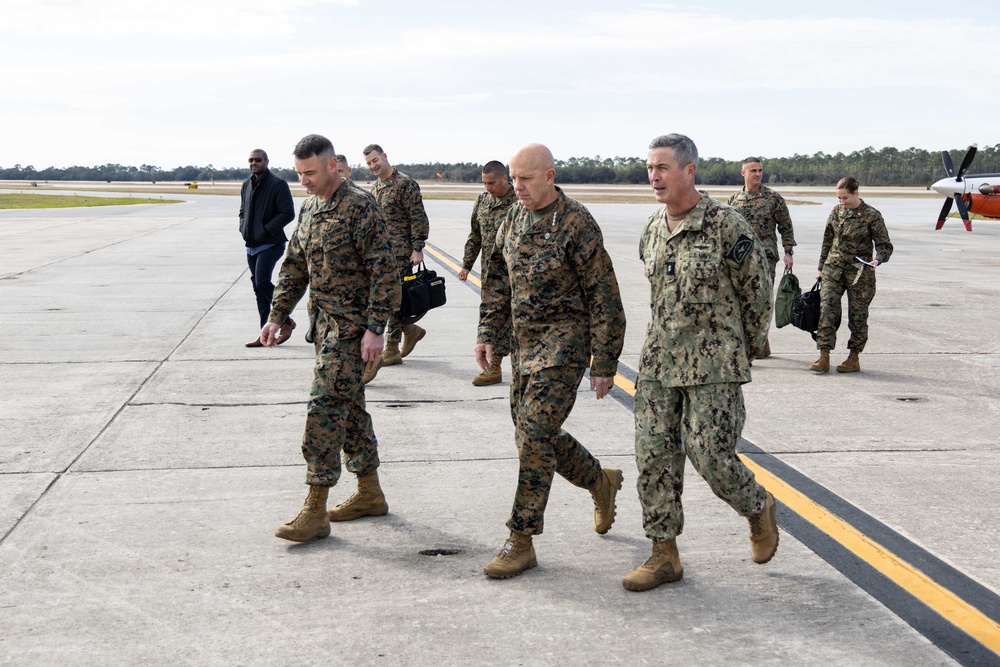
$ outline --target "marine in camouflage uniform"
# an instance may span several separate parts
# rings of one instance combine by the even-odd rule
[[[429,234],[429,221],[423,203],[419,184],[390,165],[382,148],[374,144],[366,147],[364,153],[370,167],[378,178],[372,187],[372,191],[384,216],[395,255],[399,281],[411,273],[411,266],[423,260],[423,250]],[[396,312],[390,318],[386,334],[387,351],[383,356],[385,366],[400,362],[388,359],[393,355],[400,359],[409,353],[416,341],[404,342],[404,350],[401,354],[392,352],[398,345],[405,332]],[[423,337],[423,330],[415,325],[407,325],[408,334]],[[373,163],[372,156],[377,156],[378,162]]]
[[[301,206],[298,223],[281,268],[269,322],[281,324],[309,288],[312,300],[317,308],[314,344],[317,355],[302,447],[307,466],[307,484],[335,486],[341,474],[340,451],[345,451],[347,470],[358,475],[371,474],[379,465],[376,439],[365,403],[365,391],[359,380],[364,367],[359,342],[367,327],[378,331],[398,307],[400,289],[383,219],[377,207],[354,188],[342,184],[328,202],[312,196]]]
[[[464,249],[462,270],[466,275],[473,267],[477,258],[481,255],[482,259],[481,264],[482,271],[481,282],[484,286],[489,279],[487,268],[487,258],[491,255],[496,242],[497,231],[509,208],[518,201],[513,186],[508,186],[506,193],[499,197],[486,192],[481,193],[476,200],[471,217],[471,230]],[[493,350],[494,357],[502,358],[510,355],[511,341],[513,331],[508,320],[508,325],[505,330],[498,333],[496,345]],[[459,278],[464,279],[461,272]]]
[[[816,342],[819,349],[833,350],[836,345],[836,328],[841,319],[841,299],[846,290],[848,297],[848,323],[851,334],[847,347],[856,355],[864,351],[868,338],[868,311],[876,292],[875,270],[858,262],[856,256],[870,262],[876,258],[880,264],[887,262],[894,251],[881,213],[860,199],[859,205],[853,209],[839,203],[831,212],[825,228],[819,263],[822,280],[820,318],[816,335]]]
[[[328,488],[337,484],[341,474],[341,451],[345,452],[347,469],[358,475],[360,493],[367,485],[377,491],[381,505],[385,506],[376,471],[379,466],[377,442],[365,401],[365,391],[361,381],[366,354],[376,359],[387,319],[399,307],[400,289],[385,223],[378,206],[365,195],[343,182],[335,170],[331,143],[318,135],[308,135],[296,147],[296,168],[303,183],[313,195],[300,208],[298,223],[281,268],[269,318],[261,339],[268,346],[274,345],[274,335],[309,288],[310,297],[317,310],[314,335],[316,361],[301,451],[307,463],[306,481],[311,491],[297,519],[280,527],[275,535],[298,542],[327,536],[330,532],[326,504]]]
[[[786,267],[792,268],[795,242],[793,226],[786,203],[780,194],[760,183],[762,172],[761,161],[757,158],[746,158],[741,172],[744,176],[745,184],[743,188],[729,197],[728,204],[734,208],[744,217],[763,244],[764,251],[771,268],[769,289],[773,290],[776,279],[776,267],[779,260],[777,237],[780,233]],[[765,340],[765,347],[760,356],[765,357],[770,355],[770,344]]]
[[[569,197],[553,185],[555,199],[532,210],[522,203],[511,208],[496,237],[496,246],[487,261],[488,280],[483,285],[477,352],[482,346],[497,344],[509,319],[513,324],[512,362],[514,370],[510,391],[510,407],[519,459],[519,475],[511,516],[506,524],[512,535],[485,573],[503,579],[535,565],[531,536],[542,534],[544,512],[555,473],[576,486],[590,490],[595,502],[595,531],[606,533],[614,518],[614,497],[621,485],[621,470],[602,469],[599,461],[562,427],[575,402],[579,386],[589,365],[592,389],[600,377],[604,379],[598,399],[610,389],[624,341],[625,317],[615,272],[596,221],[584,206]],[[519,157],[527,170],[538,164],[549,164],[550,179],[555,177],[551,154],[544,146],[533,145],[521,150],[511,164],[517,186]],[[504,564],[519,551],[523,557],[519,564]]]
[[[675,541],[685,525],[681,499],[686,455],[714,493],[744,517],[760,517],[774,501],[735,452],[746,419],[741,385],[750,381],[750,363],[764,343],[771,307],[767,259],[761,242],[742,216],[728,206],[700,195],[693,186],[697,155],[693,142],[682,135],[667,135],[652,142],[648,168],[658,201],[667,204],[651,215],[641,233],[639,255],[651,287],[651,316],[640,360],[635,397],[637,487],[642,507],[645,533],[653,542],[653,556],[622,581],[629,590],[645,590],[682,577]],[[753,535],[754,518],[751,522],[751,544],[755,559]]]

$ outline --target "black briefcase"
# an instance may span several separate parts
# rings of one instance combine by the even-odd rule
[[[422,261],[418,266],[412,267],[411,274],[404,276],[402,284],[402,294],[399,318],[403,325],[415,323],[420,319],[431,309],[439,307],[446,303],[445,281],[443,276],[438,276],[435,271],[428,270]]]

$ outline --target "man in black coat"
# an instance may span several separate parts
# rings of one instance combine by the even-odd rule
[[[273,269],[284,253],[287,238],[283,228],[294,219],[294,206],[288,183],[272,174],[268,168],[269,161],[266,152],[255,148],[248,159],[251,176],[242,185],[240,210],[239,215],[241,233],[245,242],[248,262],[259,315],[259,330],[267,322],[275,286],[272,281]],[[294,321],[289,317],[278,333],[277,344],[287,341],[295,327]],[[246,347],[262,347],[259,335],[256,339],[246,343]]]

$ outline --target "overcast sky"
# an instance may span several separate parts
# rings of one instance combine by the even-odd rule
[[[704,157],[739,159],[751,153],[771,157],[885,147],[940,149],[1000,143],[999,12],[980,2],[736,2],[729,0],[665,3],[534,0],[530,2],[402,2],[359,0],[172,0],[166,3],[117,0],[0,0],[0,166],[138,165],[242,166],[252,147],[267,149],[273,166],[292,167],[291,149],[302,135],[324,134],[356,164],[366,143],[381,143],[392,163],[506,161],[520,146],[535,141],[548,144],[557,158],[645,156],[649,139],[671,131],[690,135]]]

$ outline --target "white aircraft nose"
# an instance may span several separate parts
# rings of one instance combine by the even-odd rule
[[[965,194],[965,181],[958,181],[954,178],[949,177],[938,181],[931,185],[931,189],[947,197],[952,197],[957,194]]]

